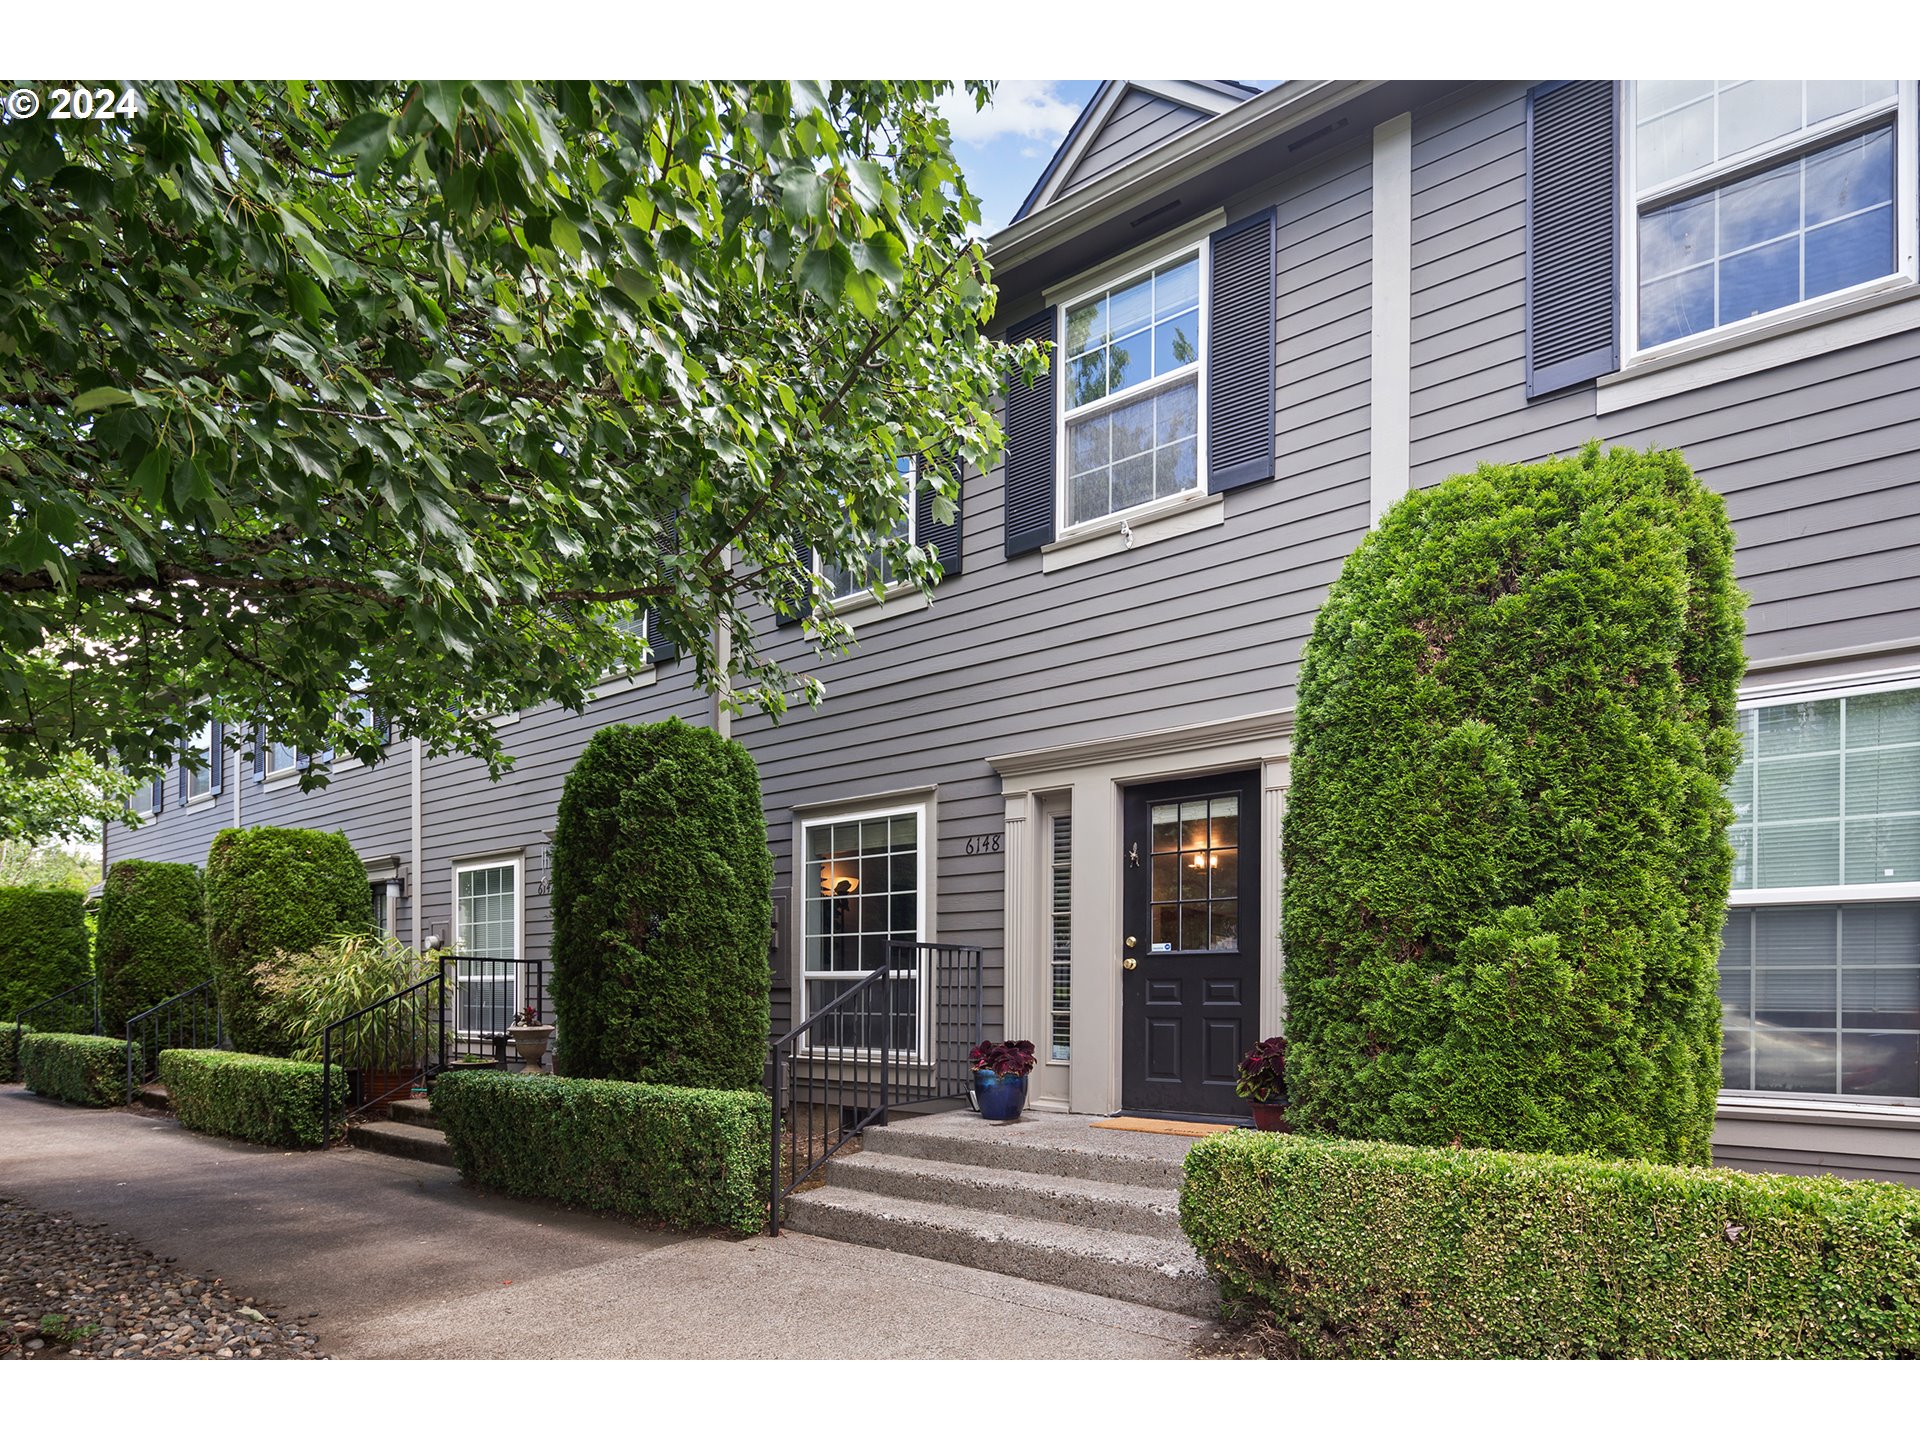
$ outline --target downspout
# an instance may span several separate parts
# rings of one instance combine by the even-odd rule
[[[731,738],[731,715],[722,703],[723,697],[730,689],[730,629],[724,624],[717,624],[714,630],[717,684],[711,699],[711,717],[713,730],[723,739]],[[720,558],[723,570],[731,571],[731,546],[723,547]]]
[[[418,952],[424,945],[424,893],[422,863],[422,779],[423,747],[420,738],[412,739],[412,765],[410,783],[411,818],[412,922],[412,947]]]

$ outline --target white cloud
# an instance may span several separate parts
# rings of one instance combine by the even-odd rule
[[[1003,80],[996,84],[992,101],[985,110],[976,110],[972,94],[958,88],[941,98],[940,107],[948,121],[955,140],[982,147],[1010,137],[1056,145],[1067,133],[1082,107],[1061,97],[1057,92],[1058,80]]]

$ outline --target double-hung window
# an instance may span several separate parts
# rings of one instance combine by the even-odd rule
[[[844,568],[824,559],[819,562],[819,570],[834,601],[844,601],[856,596],[870,594],[877,585],[883,592],[905,578],[894,574],[878,542],[857,564]],[[913,457],[901,457],[896,463],[903,490],[904,514],[880,540],[891,539],[903,540],[910,545],[916,542],[915,527],[917,467]]]
[[[1627,333],[1634,349],[1642,352],[1914,274],[1914,83],[1889,80],[1640,81],[1630,86],[1627,115],[1628,237]]]
[[[298,753],[296,749],[277,740],[271,740],[267,743],[264,773],[269,778],[290,774],[298,767]]]
[[[1735,809],[1733,885],[1720,965],[1724,1031],[1723,1082],[1727,1089],[1920,1102],[1920,689],[1860,689],[1744,708],[1739,717],[1745,756],[1730,786]]]
[[[913,982],[893,985],[894,1045],[911,1053],[919,1051],[925,1005],[919,969],[900,969],[892,945],[925,940],[926,806],[912,805],[805,821],[802,825],[803,1004],[807,1014],[816,1013],[872,972],[893,964],[897,979]],[[837,1051],[873,1049],[885,1025],[885,1006],[873,1006],[828,1022],[813,1043]]]
[[[190,801],[209,797],[215,790],[217,758],[215,754],[215,736],[213,724],[209,721],[197,731],[187,748],[193,764],[183,766],[183,798]]]
[[[1057,352],[1063,387],[1060,411],[1062,474],[1056,522],[1062,532],[1197,491],[1203,486],[1206,343],[1205,309],[1207,246],[1203,243],[1154,262],[1063,304]]]

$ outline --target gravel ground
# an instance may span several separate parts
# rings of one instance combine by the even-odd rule
[[[216,1276],[192,1275],[106,1228],[0,1197],[0,1359],[110,1358],[189,1359],[325,1359],[315,1336],[294,1318],[254,1308],[252,1297],[233,1295]]]

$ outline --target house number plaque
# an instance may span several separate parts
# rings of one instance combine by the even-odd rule
[[[964,854],[968,856],[995,854],[1000,853],[1003,847],[1003,834],[998,833],[967,836],[964,842]]]

